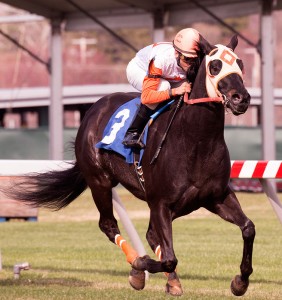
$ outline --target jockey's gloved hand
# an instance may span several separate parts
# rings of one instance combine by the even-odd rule
[[[187,82],[183,82],[179,87],[172,89],[173,96],[174,95],[183,95],[185,93],[190,93],[191,91],[191,83]]]

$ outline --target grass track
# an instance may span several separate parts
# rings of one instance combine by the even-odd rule
[[[98,230],[98,214],[88,191],[67,208],[59,212],[39,211],[39,222],[34,223],[22,222],[14,222],[0,223],[0,245],[2,256],[3,269],[0,273],[0,299],[47,299],[143,299],[172,299],[164,294],[165,279],[162,274],[151,275],[143,291],[137,292],[130,288],[127,280],[129,267],[122,252],[114,245],[107,240],[106,236]],[[231,279],[238,273],[242,254],[242,241],[240,229],[204,211],[204,209],[174,222],[174,239],[175,251],[179,261],[178,271],[185,294],[180,299],[234,299],[229,288]],[[239,193],[238,196],[245,212],[255,223],[257,232],[254,248],[253,265],[254,269],[248,292],[242,299],[282,299],[282,228],[264,194],[249,194]],[[145,203],[137,200],[120,188],[119,193],[138,232],[149,254],[153,256],[144,238],[148,223],[148,210]],[[28,261],[33,268],[28,271],[22,271],[20,280],[14,280],[12,268],[15,263]],[[119,224],[124,236],[127,234]]]

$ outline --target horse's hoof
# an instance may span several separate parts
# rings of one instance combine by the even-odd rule
[[[171,280],[169,280],[166,285],[166,293],[171,295],[174,296],[180,296],[184,293],[183,292],[181,285],[179,281],[175,279]]]
[[[129,282],[132,287],[136,290],[140,290],[144,289],[145,285],[145,273],[144,271],[140,271],[132,268],[129,275]]]
[[[248,288],[249,282],[249,280],[245,281],[242,280],[240,275],[236,275],[234,279],[232,280],[231,285],[231,289],[232,293],[236,296],[240,296],[244,295]]]

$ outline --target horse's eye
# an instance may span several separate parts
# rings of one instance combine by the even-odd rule
[[[209,71],[211,75],[215,76],[219,74],[222,68],[222,61],[217,59],[216,59],[212,61],[211,60],[209,67]]]
[[[243,61],[240,59],[236,59],[236,61],[238,65],[242,72],[244,69]]]

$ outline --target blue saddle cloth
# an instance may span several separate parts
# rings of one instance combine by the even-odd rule
[[[141,103],[140,98],[138,97],[124,104],[117,109],[112,116],[104,130],[102,140],[95,145],[95,147],[114,151],[120,154],[125,157],[127,163],[133,163],[134,161],[133,152],[131,148],[125,147],[122,143],[126,132],[135,116],[136,112],[139,107]],[[148,128],[147,124],[143,138],[144,145],[146,144]],[[140,161],[143,154],[144,150],[145,149],[141,149],[140,154]]]
[[[127,163],[134,163],[134,154],[131,148],[126,147],[122,144],[125,134],[127,130],[131,124],[136,112],[141,104],[140,96],[124,104],[117,109],[112,116],[104,130],[102,140],[95,145],[96,148],[101,148],[114,151],[120,154],[125,158]],[[171,100],[151,116],[151,121],[155,119],[170,105],[175,101]],[[146,145],[148,130],[148,126],[150,120],[145,128],[143,136],[143,143]],[[144,152],[144,148],[140,150],[139,165],[140,163]]]

